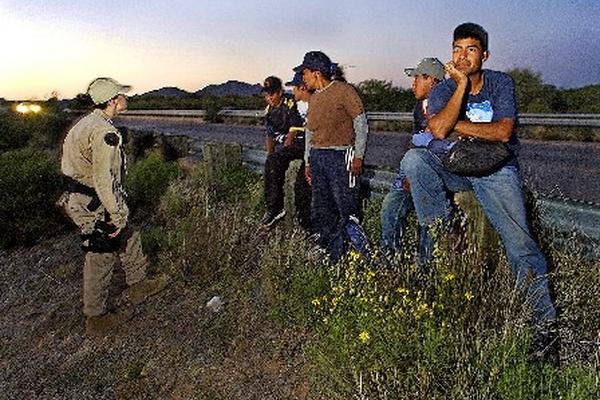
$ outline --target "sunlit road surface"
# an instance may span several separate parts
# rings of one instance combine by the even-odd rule
[[[600,143],[568,142],[557,142],[521,140],[522,147],[519,158],[526,184],[532,189],[544,195],[563,196],[570,199],[600,204],[600,192],[598,182],[600,178]],[[235,142],[250,147],[264,148],[264,130],[259,126],[212,124],[199,123],[197,119],[187,118],[180,119],[153,117],[121,117],[116,123],[118,125],[134,129],[173,135],[184,135],[199,139],[202,142]],[[410,135],[404,133],[382,132],[372,132],[369,138],[365,163],[396,170],[409,143]]]

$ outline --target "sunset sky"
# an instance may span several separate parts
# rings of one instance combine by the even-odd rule
[[[61,0],[0,0],[0,35],[2,39],[0,62],[0,96],[9,99],[46,99],[55,91],[64,99],[84,91],[88,83],[97,76],[111,76],[124,83],[133,85],[135,94],[166,86],[175,86],[193,92],[211,83],[220,83],[232,79],[255,83],[272,74],[288,80],[292,75],[291,68],[300,63],[305,52],[319,49],[344,66],[351,83],[373,78],[391,80],[397,85],[408,87],[410,82],[403,74],[403,68],[415,65],[422,57],[435,56],[444,61],[449,59],[452,29],[458,24],[467,21],[478,22],[489,31],[491,57],[486,66],[493,69],[505,70],[514,67],[526,67],[541,73],[545,82],[561,87],[577,87],[600,82],[600,1],[574,0],[533,1],[529,0],[431,1],[304,1],[178,0],[167,1]]]

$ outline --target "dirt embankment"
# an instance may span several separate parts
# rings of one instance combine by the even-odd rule
[[[203,307],[216,292],[211,290],[200,290],[194,283],[177,280],[162,293],[135,309],[135,316],[129,323],[107,337],[94,339],[85,338],[81,302],[83,254],[79,248],[79,239],[75,233],[70,233],[31,248],[0,253],[0,399],[303,399],[307,392],[305,361],[301,347],[303,332],[292,332],[279,327],[268,319],[260,287],[249,288],[254,295],[235,299],[228,299],[224,311],[217,315]],[[122,275],[118,273],[113,276],[111,299],[115,297],[122,286]]]

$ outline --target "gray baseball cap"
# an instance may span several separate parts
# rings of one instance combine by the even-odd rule
[[[131,86],[127,85],[123,85],[111,78],[101,77],[92,81],[88,87],[87,93],[91,97],[94,104],[101,104],[115,97],[120,94],[125,94],[131,90]]]
[[[407,76],[412,77],[425,74],[426,75],[432,76],[439,80],[443,80],[445,75],[444,65],[436,58],[428,57],[429,58],[424,58],[418,63],[416,67],[412,68],[406,68],[404,71]]]

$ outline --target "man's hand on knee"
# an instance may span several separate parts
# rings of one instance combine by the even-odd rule
[[[405,192],[410,193],[411,189],[410,188],[410,184],[409,180],[405,177],[402,182],[402,187]]]

